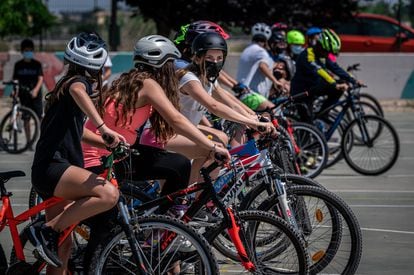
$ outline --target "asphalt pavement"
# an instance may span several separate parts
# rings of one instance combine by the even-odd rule
[[[395,166],[385,174],[372,177],[360,175],[352,170],[342,161],[333,167],[326,170],[316,179],[330,190],[336,192],[349,204],[356,215],[362,228],[363,238],[363,256],[357,274],[370,274],[374,275],[391,274],[413,274],[414,270],[414,142],[414,112],[386,112],[386,117],[394,126],[398,132],[401,144],[400,156]],[[12,200],[15,213],[19,213],[28,208],[28,191],[30,187],[30,167],[34,152],[27,152],[17,155],[11,155],[0,151],[0,171],[21,170],[26,171],[27,177],[13,179],[7,185],[8,190],[14,193]],[[0,235],[0,242],[6,249],[6,254],[10,255],[11,244],[8,230],[4,230]],[[241,274],[236,265],[228,264],[221,266],[223,274]]]

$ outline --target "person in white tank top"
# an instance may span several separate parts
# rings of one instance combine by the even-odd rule
[[[207,111],[225,119],[239,123],[255,129],[263,126],[266,132],[271,132],[276,131],[271,123],[260,122],[243,108],[236,104],[230,106],[226,105],[229,102],[226,97],[224,91],[216,81],[223,66],[227,52],[227,45],[225,41],[219,34],[212,32],[208,32],[197,35],[192,44],[192,48],[194,55],[192,62],[185,68],[178,71],[180,94],[181,112],[203,132],[207,135],[212,136],[213,140],[221,143],[226,147],[228,140],[226,136],[223,132],[199,124],[206,111]],[[192,179],[198,178],[199,171],[206,161],[205,156],[201,158],[196,146],[189,146],[189,143],[180,136],[176,136],[168,141],[166,148],[183,154],[189,158],[193,159],[192,168]]]

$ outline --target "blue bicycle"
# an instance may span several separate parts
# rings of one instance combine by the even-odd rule
[[[366,175],[376,175],[381,174],[389,170],[395,163],[399,156],[400,144],[398,135],[393,126],[385,119],[382,116],[373,114],[366,114],[366,102],[360,102],[360,87],[358,86],[346,91],[344,99],[340,100],[335,104],[314,114],[314,123],[323,131],[328,142],[329,152],[327,167],[332,165],[343,158],[352,169],[359,173]]]

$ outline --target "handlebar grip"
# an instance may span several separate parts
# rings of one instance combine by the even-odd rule
[[[102,137],[104,141],[108,144],[112,144],[114,141],[114,137],[107,134],[103,134]]]

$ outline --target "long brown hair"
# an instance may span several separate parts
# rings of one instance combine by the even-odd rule
[[[90,84],[97,82],[96,88],[93,92],[93,95],[98,96],[100,100],[96,104],[97,106],[102,105],[102,70],[92,72],[81,66],[73,63],[69,63],[67,73],[59,80],[54,88],[51,92],[47,93],[45,97],[46,103],[45,108],[45,112],[56,102],[58,101],[63,92],[69,88],[68,85],[70,81],[80,76],[85,78]]]
[[[126,73],[121,74],[119,78],[113,82],[110,88],[103,93],[103,99],[106,105],[109,103],[108,98],[110,98],[115,101],[115,107],[118,108],[119,104],[123,104],[121,114],[117,113],[116,124],[120,123],[122,125],[131,124],[133,115],[136,111],[135,107],[138,99],[138,92],[142,89],[144,80],[150,78],[156,81],[163,89],[167,97],[176,109],[179,110],[178,81],[175,72],[174,66],[172,61],[167,61],[161,68],[157,69],[150,66],[141,65],[137,68],[133,69]],[[150,118],[152,128],[156,137],[157,141],[165,142],[176,134],[173,129],[162,117],[155,109]]]

